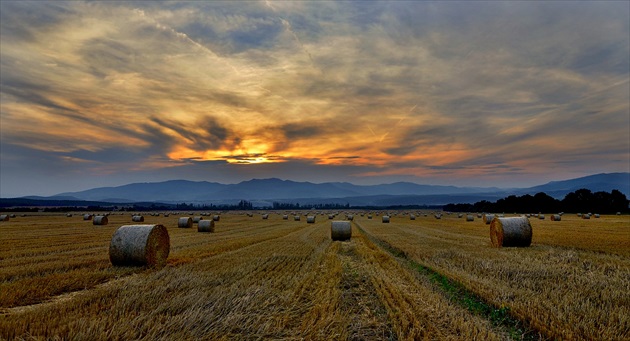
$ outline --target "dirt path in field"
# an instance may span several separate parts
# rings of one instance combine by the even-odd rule
[[[387,310],[380,300],[364,268],[366,265],[355,251],[355,242],[360,242],[356,239],[351,242],[342,243],[339,254],[343,268],[341,283],[340,283],[342,294],[341,309],[347,312],[351,319],[347,327],[349,340],[396,340],[397,337],[387,316]]]

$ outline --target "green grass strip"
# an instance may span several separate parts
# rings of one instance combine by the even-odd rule
[[[522,321],[511,315],[509,307],[497,307],[483,299],[460,283],[443,275],[436,271],[409,258],[406,252],[368,233],[358,224],[356,224],[359,230],[371,241],[398,259],[403,261],[413,270],[426,277],[448,297],[450,301],[465,308],[474,314],[485,318],[491,321],[492,325],[508,334],[512,340],[536,340],[547,339],[539,332],[529,327],[526,321]]]

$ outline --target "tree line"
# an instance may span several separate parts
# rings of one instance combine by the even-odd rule
[[[588,189],[580,189],[573,192],[569,193],[561,200],[556,199],[542,192],[532,195],[527,194],[522,196],[511,195],[505,198],[492,202],[485,200],[480,201],[473,204],[448,204],[443,207],[444,211],[461,212],[505,212],[526,213],[549,212],[590,213],[612,214],[619,212],[629,212],[629,202],[626,195],[615,189],[610,192],[601,191],[593,193]]]

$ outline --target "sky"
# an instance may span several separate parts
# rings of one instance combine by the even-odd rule
[[[2,1],[0,8],[0,196],[49,195],[98,187],[179,179],[231,183],[262,177],[314,182],[345,181],[361,185],[402,181],[461,186],[525,187],[598,173],[630,171],[630,1],[596,2],[519,2],[311,1],[160,2]]]

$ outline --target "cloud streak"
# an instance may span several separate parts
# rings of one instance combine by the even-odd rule
[[[0,147],[2,196],[18,191],[34,155],[56,165],[37,177],[58,179],[65,170],[107,175],[112,183],[126,183],[141,176],[149,180],[167,176],[228,182],[266,175],[273,168],[276,177],[316,181],[334,179],[364,183],[406,180],[434,183],[530,184],[598,172],[629,171],[630,137],[629,86],[630,70],[629,3],[619,2],[454,3],[430,2],[263,2],[238,3],[212,2],[113,2],[2,2]]]

